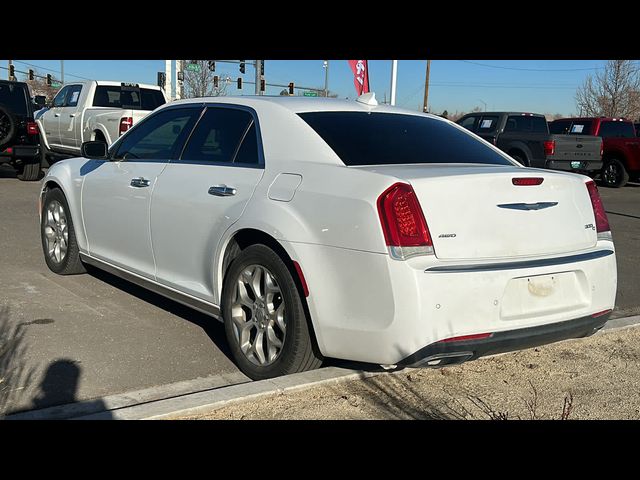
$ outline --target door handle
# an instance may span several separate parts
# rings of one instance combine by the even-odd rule
[[[146,179],[142,177],[138,177],[140,178],[135,178],[131,180],[130,185],[133,187],[141,188],[142,187],[146,187],[150,186],[150,180]]]
[[[60,117],[60,114],[58,113],[54,113],[55,118],[56,117]]]
[[[214,185],[209,188],[208,193],[212,195],[222,197],[227,196],[231,196],[235,195],[237,191],[236,188],[223,185]]]
[[[76,114],[71,114],[68,116],[72,117],[72,118],[76,116]]]

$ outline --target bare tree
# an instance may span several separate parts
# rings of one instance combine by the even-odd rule
[[[581,115],[592,116],[623,117],[637,119],[640,115],[640,72],[636,63],[630,60],[609,60],[603,71],[588,76],[583,85],[577,90],[575,98],[577,107]]]
[[[209,65],[207,60],[197,60],[185,62],[184,81],[184,98],[190,98],[212,96],[225,96],[227,93],[228,80],[228,75],[223,73],[219,74],[210,70]],[[186,70],[186,66],[191,63],[199,66],[194,71]],[[214,76],[219,76],[218,87],[214,85]]]
[[[39,95],[43,95],[46,97],[47,101],[51,101],[55,96],[61,87],[55,88],[50,85],[46,84],[46,79],[39,75],[37,71],[35,71],[34,80],[28,80],[28,76],[23,80],[29,85],[31,92],[33,96]]]

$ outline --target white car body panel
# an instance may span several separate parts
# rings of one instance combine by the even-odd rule
[[[224,254],[235,234],[248,228],[271,235],[302,268],[310,293],[306,299],[319,349],[325,356],[392,365],[427,345],[453,336],[506,331],[567,321],[611,309],[615,301],[617,274],[613,241],[598,239],[595,231],[584,226],[596,223],[585,184],[589,178],[569,173],[523,168],[497,149],[482,141],[514,166],[462,165],[435,165],[348,167],[296,113],[315,110],[370,111],[426,115],[385,106],[371,107],[347,101],[255,97],[180,100],[157,110],[183,104],[241,105],[253,109],[258,117],[265,164],[264,169],[209,165],[175,165],[69,159],[51,167],[42,187],[58,184],[68,199],[82,254],[102,260],[180,294],[217,307],[221,299]],[[434,241],[435,255],[418,256],[402,261],[391,258],[382,230],[376,203],[379,195],[395,182],[411,183],[418,196]],[[124,182],[139,175],[153,180],[153,186],[141,192],[126,185],[111,190],[104,176],[121,176]],[[542,201],[556,202],[562,206],[535,211],[505,210],[495,207],[500,203],[529,203]],[[239,189],[235,197],[213,197],[206,192],[209,186],[223,183]],[[544,177],[541,187],[503,186],[513,177]],[[581,255],[579,260],[546,265],[550,260]],[[122,215],[119,226],[108,220],[109,215]],[[429,116],[475,136],[451,122]],[[438,238],[446,233],[456,233],[456,237]],[[514,262],[533,262],[503,268]]]

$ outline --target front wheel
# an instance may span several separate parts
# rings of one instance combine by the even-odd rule
[[[225,278],[222,297],[222,310],[226,335],[233,357],[242,372],[255,381],[318,368],[322,362],[322,358],[316,347],[298,288],[291,273],[281,258],[271,249],[263,245],[253,245],[242,251],[230,266]]]
[[[629,175],[625,168],[623,163],[619,160],[614,158],[605,161],[601,173],[602,182],[608,187],[618,188],[623,186],[629,181]]]
[[[63,275],[82,273],[86,271],[80,259],[73,223],[65,196],[59,188],[48,190],[44,198],[41,222],[41,239],[45,261],[50,270],[58,274]]]

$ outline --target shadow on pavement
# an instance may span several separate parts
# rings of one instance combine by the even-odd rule
[[[33,408],[36,409],[77,402],[76,395],[81,370],[75,361],[67,359],[55,360],[50,364],[40,385],[38,394],[33,399]]]

